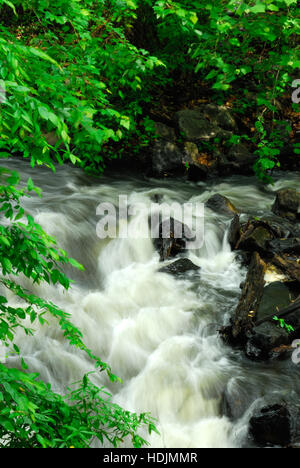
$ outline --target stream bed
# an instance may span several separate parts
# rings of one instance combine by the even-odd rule
[[[197,249],[187,251],[185,256],[202,269],[178,278],[158,270],[163,266],[150,238],[141,238],[137,235],[128,238],[100,239],[96,231],[99,220],[96,210],[100,203],[112,203],[117,207],[119,195],[127,195],[130,206],[136,207],[136,214],[129,219],[130,232],[134,234],[147,229],[150,206],[154,199],[164,203],[203,203],[216,192],[226,196],[243,213],[258,216],[269,214],[277,189],[300,187],[300,173],[286,173],[276,176],[274,186],[262,186],[254,177],[238,176],[195,183],[179,179],[143,179],[120,173],[97,178],[88,176],[79,170],[68,166],[58,168],[56,175],[46,168],[32,169],[26,161],[7,161],[5,166],[19,171],[24,182],[31,176],[36,186],[43,189],[43,198],[35,196],[23,200],[23,206],[48,233],[55,236],[60,247],[86,267],[85,273],[69,267],[65,271],[75,282],[69,290],[46,284],[33,286],[24,278],[17,279],[31,291],[56,304],[71,315],[71,320],[83,333],[85,342],[93,352],[111,365],[113,372],[123,379],[123,384],[111,383],[103,373],[94,375],[91,380],[98,385],[106,387],[113,395],[113,401],[134,412],[150,412],[157,418],[160,434],[144,435],[155,448],[249,447],[253,445],[248,435],[248,424],[252,413],[266,396],[286,393],[291,398],[299,399],[300,393],[299,367],[290,360],[258,363],[249,360],[240,352],[223,343],[218,333],[221,326],[227,323],[237,304],[241,293],[240,284],[244,281],[247,271],[241,264],[237,253],[231,251],[227,238],[231,218],[205,208],[203,245]],[[26,337],[22,330],[17,331],[16,342],[31,372],[39,372],[42,379],[51,383],[53,390],[64,393],[67,386],[93,369],[86,355],[72,347],[65,341],[55,321],[50,320],[49,325],[36,326],[38,332],[32,337]],[[224,414],[224,394],[241,404],[244,409],[240,417],[233,421]],[[19,358],[11,355],[7,360],[9,366],[19,366]],[[10,304],[16,304],[18,300],[9,294]]]

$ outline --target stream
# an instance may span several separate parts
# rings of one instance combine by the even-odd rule
[[[226,238],[231,218],[205,209],[204,242],[199,249],[186,251],[186,256],[202,269],[179,278],[158,271],[162,264],[150,238],[128,238],[100,239],[95,232],[99,218],[95,211],[99,203],[110,202],[117,206],[119,195],[126,195],[131,206],[137,206],[136,213],[130,219],[130,233],[137,233],[147,228],[150,205],[153,199],[159,199],[159,203],[203,203],[216,192],[226,196],[242,213],[260,216],[270,213],[277,189],[289,187],[300,188],[300,173],[286,173],[276,176],[274,186],[263,186],[253,177],[237,176],[196,183],[178,179],[143,179],[122,173],[95,178],[69,166],[59,167],[56,174],[43,167],[32,169],[27,161],[11,160],[2,165],[19,171],[24,182],[31,176],[36,185],[44,190],[42,199],[36,196],[23,200],[23,206],[48,233],[55,236],[59,245],[86,267],[85,273],[68,267],[64,270],[75,281],[70,290],[47,284],[33,285],[25,278],[17,278],[23,286],[56,304],[71,315],[71,320],[83,333],[86,345],[112,367],[113,372],[123,379],[123,383],[111,383],[104,373],[93,375],[92,379],[95,384],[106,387],[113,395],[113,401],[134,412],[150,412],[157,418],[160,434],[143,434],[154,448],[251,447],[252,443],[248,436],[248,422],[255,408],[267,395],[286,392],[289,397],[297,399],[300,395],[300,369],[290,361],[251,362],[240,352],[224,344],[218,334],[218,328],[227,323],[238,302],[241,291],[240,286],[247,273],[236,252],[232,252]],[[55,321],[50,319],[49,325],[35,325],[37,331],[33,337],[26,337],[23,331],[18,329],[15,340],[31,372],[38,372],[43,380],[50,383],[54,391],[64,393],[67,386],[81,378],[83,374],[92,370],[92,364],[84,353],[70,346],[64,339]],[[222,414],[222,400],[224,393],[244,404],[244,414],[233,422]],[[7,360],[8,366],[20,366],[19,357],[10,355]],[[11,305],[17,304],[17,299],[11,293],[7,293]],[[277,279],[269,276],[268,281]]]

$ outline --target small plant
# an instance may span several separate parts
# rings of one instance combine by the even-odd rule
[[[274,315],[273,320],[278,321],[281,328],[285,328],[288,333],[291,333],[295,331],[292,325],[287,324],[283,318],[278,318],[276,315],[275,317]]]
[[[253,167],[254,171],[259,179],[266,183],[273,183],[273,180],[270,174],[271,174],[275,167],[280,167],[280,162],[276,159],[280,152],[280,147],[282,146],[282,142],[278,141],[276,132],[272,132],[269,136],[264,126],[264,119],[261,115],[256,122],[255,125],[257,132],[256,139],[257,137],[257,143],[256,141],[257,148],[253,153],[258,156],[258,158]]]

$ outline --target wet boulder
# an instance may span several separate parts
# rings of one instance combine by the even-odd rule
[[[252,252],[256,251],[262,254],[266,253],[268,250],[268,242],[273,239],[272,233],[266,228],[262,226],[258,226],[254,227],[253,226],[245,232],[241,237],[236,247],[239,249],[247,251]]]
[[[188,272],[195,271],[199,271],[200,267],[196,265],[190,260],[186,258],[181,258],[164,267],[159,270],[159,272],[167,273],[175,276],[179,276],[183,275]]]
[[[264,287],[263,292],[262,298],[257,312],[257,320],[261,320],[270,315],[274,311],[275,316],[277,309],[282,309],[288,306],[293,298],[294,299],[296,298],[291,292],[287,284],[283,282],[279,281],[275,281]]]
[[[277,215],[273,214],[269,214],[264,216],[260,221],[267,224],[270,228],[274,234],[274,236],[279,238],[298,237],[298,232],[300,238],[300,231],[295,224]]]
[[[253,327],[249,338],[246,344],[245,349],[245,353],[248,358],[252,360],[262,361],[267,360],[271,357],[272,350],[277,348],[283,345],[288,345],[291,341],[289,334],[285,329],[278,326],[274,320],[274,323],[267,321],[257,326]],[[273,315],[276,315],[275,311]]]
[[[284,274],[286,278],[288,278],[292,281],[296,281],[298,284],[298,289],[299,291],[300,277],[300,267],[299,260],[298,256],[290,254],[273,254],[272,260],[272,264],[278,271],[278,269]]]
[[[228,237],[228,241],[232,249],[233,250],[234,250],[240,238],[240,234],[241,228],[239,215],[235,213],[233,220],[232,220],[229,228]]]
[[[268,406],[266,406],[256,411],[254,415],[251,417],[249,425],[249,432],[251,436],[258,445],[265,446],[271,445],[284,447],[290,444],[292,440],[291,415],[289,409],[285,403],[279,403]]]
[[[250,219],[248,222],[241,225],[241,235],[235,247],[237,249],[243,250],[249,252],[258,251],[261,255],[272,256],[269,246],[269,242],[278,237],[282,234],[281,230],[278,226],[261,219]]]
[[[270,315],[257,321],[255,325],[248,334],[248,339],[245,348],[245,353],[247,357],[253,360],[266,360],[290,353],[293,340],[300,337],[300,301],[297,299],[285,308],[278,312],[273,310],[269,311]],[[293,328],[289,331],[287,330],[285,326],[280,326],[279,321],[275,321],[272,317],[277,316],[284,319],[284,322]]]
[[[209,198],[205,204],[206,207],[217,213],[222,214],[231,215],[236,214],[239,212],[238,211],[228,198],[219,194],[216,194]]]
[[[288,238],[286,239],[275,239],[271,241],[268,242],[268,246],[270,250],[276,254],[287,253],[296,255],[300,255],[300,238]]]
[[[261,299],[265,282],[264,279],[266,269],[266,265],[257,252],[254,252],[251,259],[249,269],[245,280],[239,302],[230,321],[230,324],[221,328],[220,333],[224,341],[234,346],[240,346],[244,348],[253,327],[257,312]]]
[[[279,191],[278,190],[275,201],[272,207],[272,211],[276,214],[289,220],[294,221],[298,218],[298,212],[300,204],[300,193],[293,189],[283,189]]]
[[[300,407],[297,396],[294,392],[287,393],[284,389],[281,393],[277,391],[266,395],[258,400],[256,407],[249,422],[249,434],[257,445],[268,447],[272,446],[289,447],[295,447],[299,446],[300,434]]]
[[[188,241],[192,241],[192,235],[190,230],[188,226],[173,218],[169,218],[160,222],[157,230],[157,236],[153,240],[154,245],[160,255],[160,260],[163,261],[169,258],[175,257],[176,255],[184,252]]]

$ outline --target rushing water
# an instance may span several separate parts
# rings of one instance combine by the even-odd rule
[[[202,269],[182,279],[158,271],[162,265],[150,239],[99,239],[96,234],[97,217],[96,208],[100,202],[112,202],[117,206],[119,194],[127,195],[131,206],[141,203],[149,207],[154,198],[166,203],[204,202],[214,193],[225,195],[244,213],[260,216],[269,212],[274,199],[274,191],[284,187],[299,187],[300,173],[283,174],[272,187],[264,187],[256,183],[255,179],[239,176],[207,182],[191,183],[180,179],[158,180],[143,180],[122,174],[116,174],[98,179],[85,176],[82,172],[70,167],[59,168],[54,176],[47,168],[33,169],[23,161],[11,161],[4,165],[21,172],[24,181],[31,176],[36,185],[43,189],[43,198],[34,197],[24,200],[24,205],[49,234],[55,235],[59,245],[86,267],[84,274],[68,267],[67,272],[76,282],[69,291],[49,285],[33,286],[25,279],[21,279],[22,284],[32,291],[53,302],[72,315],[72,322],[82,330],[86,343],[92,351],[110,364],[114,372],[123,379],[123,384],[111,384],[103,373],[92,378],[97,385],[105,385],[114,396],[114,401],[126,408],[135,412],[149,411],[158,419],[161,436],[153,434],[150,439],[152,447],[238,447],[252,445],[246,436],[249,418],[255,407],[267,395],[285,392],[290,396],[300,396],[299,370],[292,362],[253,363],[224,344],[216,331],[227,322],[239,299],[240,285],[246,274],[235,253],[231,252],[226,237],[230,219],[205,209],[205,244],[197,251],[189,250],[186,255]],[[26,337],[22,331],[18,331],[16,341],[31,371],[39,372],[44,380],[50,382],[54,390],[63,393],[66,387],[92,369],[86,355],[70,346],[64,339],[55,322],[51,320],[49,326],[39,326],[34,337]],[[221,413],[221,402],[225,389],[229,395],[245,403],[245,414],[233,423]],[[139,232],[148,222],[149,211],[139,209],[130,221],[131,232]],[[10,356],[8,360],[10,366],[18,365],[18,357]],[[9,294],[11,305],[18,301]]]

